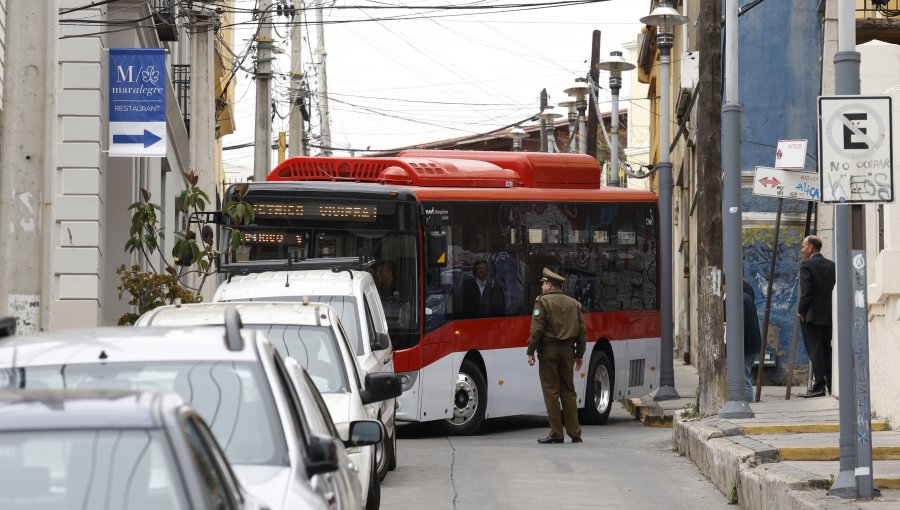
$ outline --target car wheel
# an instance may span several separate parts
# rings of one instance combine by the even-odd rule
[[[381,490],[380,489],[380,480],[377,476],[377,471],[376,471],[373,462],[373,472],[371,476],[365,506],[366,510],[378,510],[380,507]]]
[[[388,469],[391,471],[395,470],[397,465],[397,435],[396,422],[395,418],[392,418],[392,431],[391,435],[390,446],[388,449],[389,456],[388,459]]]
[[[387,435],[386,430],[381,442],[376,445],[375,462],[376,460],[376,471],[379,482],[384,479],[389,471],[390,461],[389,457],[391,448],[391,438]]]
[[[588,379],[586,391],[585,413],[589,424],[604,425],[609,417],[613,400],[614,373],[611,362],[605,352],[599,351],[592,355],[588,372]]]
[[[464,360],[461,365],[456,384],[453,400],[453,417],[439,422],[442,430],[446,435],[467,435],[475,433],[480,427],[484,419],[487,401],[487,395],[485,377],[477,366],[469,360]]]

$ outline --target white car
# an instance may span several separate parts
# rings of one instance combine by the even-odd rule
[[[306,302],[302,303],[245,302],[241,303],[203,303],[175,306],[163,306],[147,312],[138,319],[136,326],[174,326],[181,327],[222,323],[225,309],[234,308],[239,312],[244,328],[262,331],[288,363],[294,360],[302,365],[326,404],[331,418],[338,430],[346,431],[353,421],[376,418],[376,409],[370,406],[378,397],[366,390],[371,379],[392,380],[398,396],[400,392],[399,376],[393,373],[365,374],[354,353],[335,310],[326,304]],[[380,481],[377,476],[375,447],[349,447],[347,453],[359,476],[367,509],[377,509],[380,505]],[[304,411],[315,410],[306,419],[315,430],[321,413],[304,404]],[[321,434],[330,426],[319,424]],[[301,391],[301,402],[306,402],[314,397],[304,398]]]
[[[359,508],[362,504],[361,488],[345,453],[345,448],[372,445],[382,440],[382,427],[377,422],[365,421],[351,424],[352,432],[345,441],[312,433],[298,395],[298,369],[289,370],[279,354],[262,333],[241,330],[238,314],[231,309],[225,327],[167,328],[105,328],[14,337],[0,341],[0,388],[82,389],[91,388],[176,392],[189,402],[207,422],[237,475],[249,492],[272,509],[328,509]]]
[[[233,276],[218,287],[213,298],[213,302],[270,301],[300,302],[305,297],[312,301],[328,304],[336,310],[362,368],[366,374],[383,373],[394,373],[393,350],[388,329],[385,306],[379,294],[372,275],[365,271],[346,269],[335,271],[328,269],[306,269],[287,271],[267,271]],[[379,479],[383,479],[389,470],[393,470],[397,465],[396,419],[396,399],[390,399],[372,405],[377,408],[377,418],[385,425],[387,436],[376,452]],[[305,261],[296,264],[300,267],[308,263],[313,265],[318,261]]]

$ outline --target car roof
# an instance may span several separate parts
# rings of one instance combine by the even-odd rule
[[[160,412],[171,412],[185,403],[178,395],[171,393],[162,394],[158,393],[92,389],[88,390],[28,390],[0,391],[0,431],[8,432],[22,430],[105,429],[153,429],[162,427]]]
[[[374,285],[374,281],[368,272],[356,270],[344,270],[336,272],[329,270],[297,270],[295,271],[268,271],[231,277],[230,281],[223,282],[217,289],[214,301],[225,301],[233,299],[243,299],[255,297],[337,295],[353,296],[358,294],[361,288],[368,285]]]
[[[213,325],[220,325],[224,323],[224,309],[229,308],[236,308],[244,325],[273,324],[308,325],[321,325],[330,326],[337,316],[333,309],[326,304],[312,302],[307,304],[288,302],[222,302],[220,303],[199,303],[176,306],[170,305],[157,308],[146,313],[139,318],[136,325],[143,326]]]
[[[256,349],[252,346],[258,333],[251,330],[241,330],[244,348],[236,351],[229,350],[225,343],[225,328],[220,326],[202,326],[198,327],[164,328],[111,327],[79,330],[64,330],[52,333],[43,333],[13,337],[0,341],[0,367],[53,365],[103,362],[190,361],[202,360],[237,361],[251,361],[257,359]]]

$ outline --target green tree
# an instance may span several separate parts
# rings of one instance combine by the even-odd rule
[[[152,202],[150,193],[142,187],[140,200],[130,205],[128,209],[132,214],[128,241],[124,244],[126,252],[137,255],[144,265],[119,266],[116,272],[120,279],[119,298],[123,299],[128,294],[129,304],[137,308],[137,313],[129,312],[119,319],[119,325],[133,324],[140,315],[156,307],[177,302],[192,303],[202,301],[201,291],[209,276],[215,273],[219,251],[215,249],[213,231],[207,226],[202,226],[190,220],[206,210],[210,203],[209,195],[197,186],[198,177],[193,170],[188,174],[184,174],[187,187],[176,199],[176,207],[188,220],[182,225],[183,231],[175,232],[176,241],[170,256],[162,252],[161,248],[164,244],[165,234],[159,223],[160,206]],[[234,226],[247,226],[254,220],[253,206],[243,200],[249,187],[246,183],[239,188],[236,199],[223,203],[223,212],[228,213]],[[228,241],[230,249],[238,247],[242,240],[239,230],[234,229]],[[158,257],[160,268],[153,263]]]

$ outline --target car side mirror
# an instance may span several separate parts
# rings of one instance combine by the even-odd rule
[[[399,397],[402,393],[402,387],[399,374],[393,373],[382,373],[367,374],[365,378],[365,387],[360,393],[361,400],[364,405],[389,399]]]
[[[357,420],[344,425],[344,427],[338,429],[342,440],[346,448],[375,445],[381,442],[384,436],[384,429],[382,423],[376,420]]]
[[[389,334],[382,332],[378,332],[372,340],[371,345],[372,350],[383,350],[387,349],[391,346],[391,342]]]
[[[308,455],[308,460],[306,464],[307,473],[310,477],[314,475],[332,472],[336,471],[339,466],[337,446],[331,438],[311,434],[309,448],[307,449]]]

